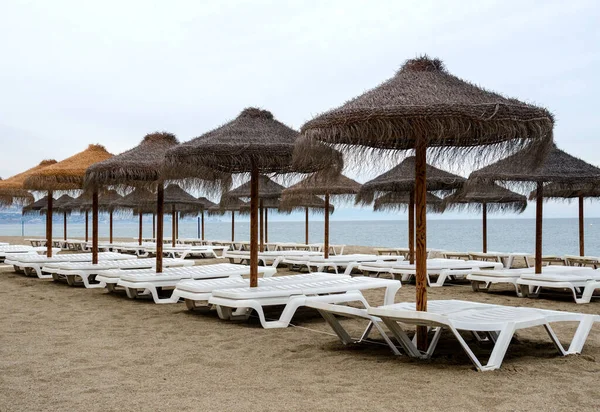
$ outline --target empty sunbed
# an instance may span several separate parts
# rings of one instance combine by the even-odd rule
[[[10,259],[6,258],[5,263],[13,266],[17,272],[21,271],[28,275],[36,275],[40,278],[52,278],[52,274],[43,274],[41,268],[46,264],[58,262],[92,262],[92,253],[79,253],[77,254],[62,254],[51,257],[28,254],[11,255]],[[98,254],[98,260],[111,260],[136,259],[136,257],[131,255],[127,255],[111,252],[103,252]]]
[[[361,309],[338,305],[331,305],[308,301],[307,306],[315,308],[322,314],[343,343],[347,344],[355,342],[334,315],[360,317],[379,326],[378,330],[385,336],[380,323],[384,323],[405,353],[412,357],[421,358],[430,358],[439,343],[441,332],[446,329],[454,335],[471,361],[479,371],[497,370],[501,365],[512,338],[517,330],[539,326],[543,326],[559,352],[562,356],[580,353],[594,323],[600,321],[600,316],[520,307],[516,307],[452,300],[428,301],[428,312],[416,312],[414,303],[401,303]],[[481,341],[492,342],[494,346],[487,364],[482,364],[461,335],[460,331],[472,333]],[[417,325],[430,327],[434,332],[426,352],[419,351],[404,329],[406,325]],[[565,349],[552,329],[551,324],[559,322],[578,322],[578,327],[569,347]],[[400,353],[387,336],[386,341],[395,353]]]
[[[467,278],[471,283],[472,288],[474,292],[484,291],[488,292],[493,284],[509,284],[514,287],[518,297],[522,297],[521,291],[517,281],[523,273],[533,273],[534,269],[530,268],[525,269],[511,269],[489,270],[475,270],[468,274]]]
[[[583,295],[586,286],[591,285],[591,283],[600,281],[600,272],[588,267],[560,267],[556,266],[552,267],[548,266],[543,268],[541,274],[530,273],[522,274],[516,282],[519,286],[523,296],[534,297],[538,297],[542,289],[565,289],[571,292],[576,303],[589,303],[591,298],[591,292],[584,300]]]
[[[149,258],[143,258],[141,259],[111,260],[105,260],[99,261],[96,265],[89,262],[59,262],[46,264],[42,268],[43,275],[50,274],[55,281],[65,280],[71,286],[82,284],[87,288],[105,288],[105,283],[96,281],[96,276],[106,271],[116,269],[123,270],[146,269],[156,268],[156,260]],[[188,266],[194,266],[194,261],[186,261],[179,259],[167,259],[163,259],[163,267],[166,268]]]
[[[216,251],[220,251],[222,255],[228,248],[227,246],[202,246],[180,245],[175,247],[169,246],[163,246],[163,254],[173,258],[178,258],[183,259],[194,256],[219,258]],[[156,246],[145,248],[145,250],[150,254],[156,255],[157,251]]]
[[[379,255],[359,254],[344,255],[330,256],[328,259],[321,256],[285,256],[280,263],[295,266],[306,267],[309,272],[313,270],[320,272],[331,267],[337,274],[339,269],[344,269],[344,274],[349,275],[361,264],[375,262],[399,262],[404,260],[403,256],[393,255],[384,256]]]
[[[208,303],[216,306],[221,319],[236,319],[242,316],[249,316],[253,309],[257,313],[263,328],[284,328],[288,326],[293,316],[298,308],[305,305],[306,300],[311,296],[313,300],[329,303],[337,303],[360,300],[366,302],[360,291],[368,289],[386,288],[384,301],[389,304],[394,301],[395,294],[401,286],[400,281],[365,277],[355,277],[351,278],[334,279],[304,283],[270,286],[247,287],[226,289],[218,289],[213,291]],[[284,309],[278,320],[267,320],[264,315],[263,306],[285,305]]]
[[[508,269],[513,267],[515,259],[522,258],[527,267],[529,263],[527,258],[532,255],[529,253],[518,252],[514,253],[494,252],[468,252],[468,260],[478,260],[494,262],[499,262],[503,264],[505,269],[506,267]]]
[[[184,280],[178,283],[174,291],[172,297],[175,302],[184,299],[189,310],[211,307],[207,302],[211,296],[213,291],[217,289],[224,289],[249,287],[249,279],[239,279],[197,280]],[[311,282],[335,279],[350,278],[346,275],[344,275],[316,272],[313,273],[271,277],[258,278],[258,286],[266,286],[285,285]]]
[[[46,254],[48,248],[44,247],[35,247],[24,245],[8,245],[4,246],[0,246],[0,263],[4,262],[7,256],[9,257],[13,254],[31,253],[32,254]],[[52,248],[52,252],[58,254],[61,250],[57,248]]]
[[[600,265],[600,257],[585,256],[565,255],[564,257],[566,265],[570,266],[591,267],[597,269]]]
[[[320,252],[298,251],[293,250],[291,251],[278,251],[258,252],[258,259],[260,265],[267,266],[271,266],[276,268],[286,257],[321,257],[324,255]],[[235,251],[225,251],[221,257],[228,259],[232,263],[238,261],[241,263],[249,262],[250,258],[250,251],[243,251],[237,250]]]
[[[128,297],[133,298],[143,295],[151,295],[155,303],[176,303],[179,299],[171,295],[167,297],[161,297],[159,292],[168,289],[173,289],[182,279],[208,279],[232,277],[239,277],[250,274],[249,266],[230,264],[226,264],[203,265],[186,268],[167,269],[162,273],[157,273],[150,271],[121,271],[117,280],[116,285],[125,289]],[[276,269],[267,267],[260,267],[258,273],[265,277],[270,277],[276,273]],[[108,280],[104,277],[97,279]],[[108,276],[115,276],[112,272]]]

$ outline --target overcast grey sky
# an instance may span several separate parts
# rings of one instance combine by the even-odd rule
[[[0,66],[0,135],[1,147],[0,176],[9,177],[47,158],[63,159],[97,141],[116,154],[136,145],[146,133],[156,130],[172,131],[183,141],[199,135],[236,116],[245,106],[260,106],[272,111],[278,119],[297,129],[316,114],[339,104],[392,76],[404,60],[425,53],[442,59],[453,74],[504,94],[547,107],[556,115],[555,137],[559,147],[597,166],[600,162],[600,119],[597,99],[600,92],[600,8],[598,0],[544,1],[357,1],[130,1],[31,1],[3,0],[0,4],[0,32],[2,59]],[[549,204],[546,216],[576,216],[575,205]],[[590,206],[587,215],[600,217],[600,207]],[[355,212],[339,209],[338,217],[355,216]],[[533,206],[522,216],[533,216]]]

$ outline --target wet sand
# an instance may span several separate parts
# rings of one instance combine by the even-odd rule
[[[208,314],[187,311],[184,304],[159,305],[143,300],[129,300],[123,293],[109,294],[104,290],[69,287],[65,284],[17,275],[9,267],[0,265],[0,411],[44,410],[81,410],[92,411],[123,410],[182,411],[215,410],[221,411],[344,410],[507,410],[539,409],[544,410],[597,410],[600,397],[598,382],[600,371],[600,325],[594,326],[581,356],[558,357],[543,328],[531,329],[518,333],[518,341],[511,345],[500,371],[477,373],[452,336],[444,336],[432,361],[413,361],[404,356],[394,356],[375,333],[371,336],[375,344],[345,347],[339,342],[317,312],[301,309],[290,328],[263,330],[255,317],[242,323],[221,321],[214,311]],[[467,283],[429,290],[429,299],[459,299],[598,314],[600,299],[586,305],[577,305],[567,296],[547,295],[539,299],[518,299],[509,288],[498,287],[491,293],[474,293]],[[414,301],[415,287],[409,284],[399,290],[396,301]],[[383,290],[364,293],[371,304],[382,304]],[[345,320],[345,324],[358,336],[366,325],[356,320]],[[558,335],[570,337],[574,330],[573,324],[554,328]],[[20,238],[0,238],[11,243],[23,243]],[[349,247],[346,253],[370,249]],[[208,264],[216,261],[205,259],[196,264]],[[267,316],[277,317],[279,313],[273,309]]]

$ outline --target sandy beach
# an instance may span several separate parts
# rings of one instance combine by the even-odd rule
[[[182,304],[158,305],[146,300],[130,300],[123,294],[110,294],[101,289],[88,290],[15,274],[10,267],[0,264],[0,411],[44,410],[103,410],[181,410],[273,411],[292,410],[442,410],[532,410],[597,410],[600,394],[597,384],[600,371],[600,325],[593,328],[581,356],[559,357],[542,327],[519,333],[499,371],[477,373],[452,336],[445,335],[431,361],[413,361],[404,356],[394,356],[375,333],[371,336],[375,344],[346,347],[339,342],[317,312],[301,309],[290,328],[263,330],[256,318],[241,323],[221,321],[215,313],[192,313]],[[467,283],[429,290],[429,299],[459,299],[590,313],[598,313],[598,300],[586,305],[577,305],[566,296],[548,295],[539,299],[518,299],[511,290],[499,287],[492,293],[474,293]],[[415,287],[407,284],[399,292],[395,301],[414,301]],[[383,291],[366,292],[370,304],[382,304]],[[570,338],[575,329],[571,325],[554,328],[558,335]],[[366,325],[358,321],[346,320],[346,324],[358,335]],[[11,243],[25,243],[19,238],[0,238]],[[346,253],[370,250],[351,246]],[[216,263],[207,259],[196,264]],[[268,315],[278,316],[277,309]]]

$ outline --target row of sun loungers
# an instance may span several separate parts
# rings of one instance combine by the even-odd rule
[[[476,368],[483,371],[499,368],[516,330],[543,325],[560,355],[580,353],[593,324],[600,320],[600,316],[518,307],[510,307],[462,301],[429,301],[427,312],[417,312],[413,303],[395,303],[396,292],[402,287],[398,280],[349,275],[348,267],[355,264],[359,270],[377,267],[406,280],[414,274],[414,267],[397,255],[342,255],[324,259],[321,254],[307,256],[305,251],[295,251],[287,256],[276,252],[262,256],[266,260],[282,257],[281,263],[311,268],[346,268],[346,274],[317,272],[274,277],[277,265],[259,267],[261,277],[257,288],[250,288],[248,280],[242,277],[249,274],[250,267],[230,263],[194,266],[192,260],[164,259],[164,273],[154,273],[154,259],[138,259],[135,255],[104,252],[99,254],[100,263],[92,266],[90,253],[60,255],[50,258],[31,253],[9,254],[6,263],[13,265],[15,269],[58,281],[65,280],[71,285],[83,284],[87,287],[106,287],[110,292],[122,287],[130,299],[148,295],[157,303],[174,303],[184,300],[189,310],[215,308],[220,318],[226,320],[248,319],[255,312],[264,328],[283,328],[289,325],[298,308],[309,307],[318,310],[344,344],[365,342],[371,330],[377,330],[394,353],[422,359],[431,357],[437,348],[443,329],[452,333]],[[432,285],[442,285],[441,277],[464,276],[472,280],[479,276],[502,279],[501,273],[518,271],[504,269],[502,263],[476,260],[429,259],[428,273],[439,277]],[[566,280],[573,283],[576,275],[587,280],[576,287],[585,289],[592,282],[600,286],[600,273],[591,268],[547,266],[542,275],[533,275],[530,269],[518,270],[519,277],[515,282],[521,291],[527,284],[529,296],[536,293],[537,284],[521,283],[531,279],[537,282]],[[432,337],[427,353],[419,351],[410,336],[406,325],[428,326]],[[578,322],[577,330],[569,346],[564,348],[550,325],[558,322]],[[475,335],[476,341],[494,344],[491,356],[485,365],[479,360],[461,333]],[[337,316],[360,318],[368,322],[368,327],[359,339],[352,339]],[[372,289],[385,289],[384,306],[371,307],[361,292]],[[264,309],[273,306],[284,306],[278,320],[267,319]]]

